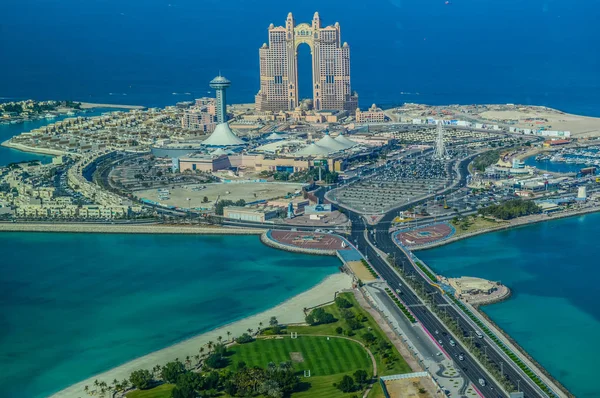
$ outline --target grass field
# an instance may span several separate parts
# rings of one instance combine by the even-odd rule
[[[152,389],[146,390],[137,390],[126,394],[126,398],[168,398],[171,396],[171,392],[175,386],[171,384],[164,384],[159,386]]]
[[[498,222],[490,220],[485,219],[481,217],[470,217],[464,217],[463,220],[457,222],[451,221],[452,226],[454,226],[456,231],[454,236],[459,236],[479,231],[484,229],[496,227],[508,222]]]
[[[344,375],[351,375],[358,369],[366,370],[371,376],[373,373],[372,364],[367,352],[361,345],[354,341],[335,337],[327,338],[319,335],[339,336],[335,328],[349,329],[338,308],[334,303],[323,308],[338,320],[331,324],[312,326],[289,326],[284,335],[263,339],[258,339],[251,343],[236,345],[229,348],[229,369],[235,369],[236,364],[242,361],[248,366],[259,366],[265,368],[269,362],[279,363],[290,360],[301,377],[302,389],[292,394],[291,398],[350,398],[354,396],[362,396],[362,392],[343,393],[332,385],[341,380]],[[408,373],[412,370],[393,346],[386,350],[382,350],[374,343],[369,348],[375,358],[378,369],[378,376],[396,374]],[[365,321],[361,321],[362,327],[351,338],[360,341],[368,330],[380,341],[390,342],[371,316],[359,306],[352,292],[339,295],[354,304],[350,309],[358,320],[366,317]],[[173,385],[164,385],[151,390],[128,393],[126,398],[169,398]],[[380,384],[375,382],[368,398],[384,398]],[[311,378],[302,378],[303,370],[311,370]],[[295,339],[290,338],[290,332],[298,332],[299,336]],[[385,357],[391,352],[395,359],[389,362]],[[220,397],[228,398],[223,392]]]
[[[367,352],[359,343],[340,338],[331,338],[312,336],[299,336],[296,340],[289,337],[261,340],[246,344],[233,346],[230,350],[234,354],[230,357],[233,365],[241,361],[245,362],[247,366],[255,366],[266,367],[269,362],[278,363],[291,360],[295,369],[301,371],[310,370],[312,376],[324,376],[354,371],[360,369],[366,370],[372,374],[372,364]],[[292,353],[298,353],[302,362],[292,360]]]
[[[335,304],[324,307],[325,311],[331,313],[338,321],[330,324],[311,326],[291,326],[287,328],[288,332],[297,332],[300,334],[314,334],[337,335],[336,328],[341,327],[344,329],[349,329],[342,318],[339,310]],[[367,322],[362,322],[363,328],[355,331],[356,335],[351,337],[357,340],[362,340],[361,336],[369,330],[379,340],[389,341],[379,326],[371,316],[364,310],[359,305],[352,293],[343,293],[340,296],[351,302],[353,306],[350,310],[354,312],[357,318],[367,317]],[[411,370],[409,366],[395,348],[396,347],[392,347],[392,352],[397,359],[391,363],[386,363],[383,353],[375,348],[371,349],[375,357],[377,363],[379,376],[385,375],[409,373]]]

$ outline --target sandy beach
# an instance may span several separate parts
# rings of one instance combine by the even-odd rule
[[[231,332],[232,336],[239,336],[249,328],[256,329],[261,321],[267,326],[271,316],[276,316],[280,323],[286,324],[304,322],[304,316],[303,309],[322,304],[333,300],[335,292],[351,288],[351,276],[339,273],[328,277],[315,287],[288,300],[268,310],[232,323],[158,351],[149,354],[126,363],[101,374],[96,375],[71,386],[53,395],[56,398],[75,398],[87,396],[83,391],[85,385],[93,385],[94,379],[103,380],[109,383],[114,379],[122,380],[129,377],[132,371],[143,368],[151,370],[157,364],[163,364],[178,358],[184,358],[188,355],[192,356],[198,353],[199,348],[211,341],[216,342],[218,335],[227,338],[227,331]]]

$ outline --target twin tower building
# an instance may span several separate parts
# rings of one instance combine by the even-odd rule
[[[341,44],[340,24],[336,22],[333,26],[323,27],[318,13],[315,13],[311,23],[301,23],[296,25],[293,15],[289,12],[285,25],[276,27],[272,23],[269,27],[269,43],[262,46],[259,51],[260,59],[260,89],[255,99],[257,111],[294,111],[299,105],[297,48],[304,43],[310,47],[312,58],[312,75],[313,109],[317,111],[324,110],[343,110],[354,112],[358,105],[358,96],[351,91],[350,70],[350,49],[347,43]]]

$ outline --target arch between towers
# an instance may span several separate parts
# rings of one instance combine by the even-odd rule
[[[303,23],[294,27],[294,62],[296,71],[295,76],[295,82],[294,82],[296,89],[298,86],[298,48],[304,44],[310,48],[311,60],[311,74],[312,84],[311,84],[313,95],[313,107],[318,110],[321,106],[319,72],[318,58],[316,58],[315,45],[315,39],[318,34],[309,24]],[[298,96],[295,100],[299,103],[300,99]],[[297,96],[299,93],[297,90]]]

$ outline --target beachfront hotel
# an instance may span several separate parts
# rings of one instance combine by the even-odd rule
[[[259,49],[260,65],[260,89],[255,99],[257,111],[266,112],[293,111],[299,106],[298,87],[298,73],[297,50],[300,45],[305,44],[309,46],[312,54],[312,70],[313,106],[314,110],[345,110],[353,113],[358,105],[358,96],[351,91],[350,74],[350,49],[347,43],[341,43],[340,23],[323,27],[318,13],[315,13],[311,23],[301,23],[296,25],[293,15],[289,12],[285,25],[276,27],[272,23],[269,27],[269,43],[264,45]]]

